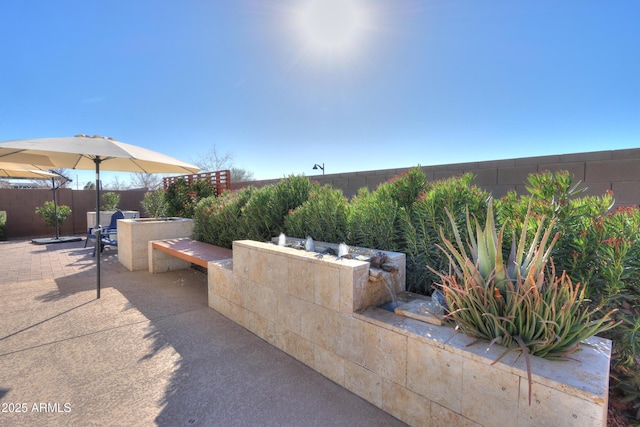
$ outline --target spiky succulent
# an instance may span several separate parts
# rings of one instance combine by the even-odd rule
[[[521,234],[517,240],[514,232],[510,254],[505,264],[502,252],[504,228],[496,229],[492,204],[489,200],[485,229],[481,228],[477,220],[472,221],[467,211],[467,231],[469,235],[469,254],[465,249],[454,221],[450,215],[455,237],[455,244],[441,235],[443,245],[441,249],[450,259],[451,268],[448,274],[437,272],[441,280],[441,286],[449,311],[447,317],[453,320],[463,332],[471,336],[510,347],[516,343],[527,353],[551,359],[560,359],[576,350],[580,341],[614,326],[609,319],[612,311],[599,318],[594,319],[597,310],[590,310],[585,303],[584,287],[579,284],[574,285],[567,274],[557,275],[550,260],[551,250],[559,237],[557,233],[551,240],[553,222],[545,223],[545,219],[541,218],[535,234],[527,249],[527,234],[530,218],[530,211],[525,217]]]

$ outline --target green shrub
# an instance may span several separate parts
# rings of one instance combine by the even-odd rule
[[[195,181],[190,184],[183,178],[177,178],[166,190],[165,198],[167,205],[167,215],[175,217],[193,218],[195,213],[196,206],[201,199],[217,194],[215,185],[207,181]]]
[[[403,237],[400,231],[400,224],[403,218],[411,213],[414,205],[426,187],[426,176],[419,166],[403,173],[380,185],[373,193],[366,188],[361,188],[350,204],[348,223],[348,233],[349,243],[354,245],[371,248],[394,251],[398,250],[404,246]]]
[[[100,208],[101,211],[114,211],[116,210],[121,198],[120,194],[112,192],[109,192],[102,194],[103,205]]]
[[[58,229],[62,224],[66,218],[70,216],[72,212],[69,206],[64,205],[60,205],[56,207],[53,201],[46,201],[42,207],[38,207],[35,209],[35,213],[40,216],[43,220],[46,226],[55,227],[56,223],[56,212],[57,210]]]
[[[440,240],[440,229],[448,239],[453,239],[453,230],[452,223],[447,216],[446,211],[450,213],[454,219],[454,224],[459,227],[464,226],[467,209],[482,220],[486,214],[486,206],[489,194],[485,191],[471,184],[475,176],[471,174],[464,175],[428,183],[418,200],[414,203],[410,212],[403,216],[398,228],[402,235],[402,243],[400,251],[405,253],[407,257],[406,278],[406,286],[408,291],[429,295],[432,290],[432,285],[438,281],[438,276],[427,267],[428,265],[440,272],[449,265],[448,258],[435,246]]]
[[[194,232],[194,237],[198,240],[224,247],[231,247],[233,240],[250,239],[260,241],[267,241],[284,231],[284,224],[286,215],[305,202],[309,197],[312,185],[308,178],[291,176],[273,185],[268,185],[260,188],[246,187],[236,192],[226,192],[218,198],[209,197],[200,201],[195,211]]]
[[[519,232],[522,228],[522,221],[526,207],[530,204],[533,218],[529,228],[537,226],[537,218],[545,215],[555,220],[554,230],[561,235],[551,253],[557,271],[564,271],[575,281],[583,284],[584,297],[591,299],[591,307],[595,308],[602,305],[608,309],[621,308],[627,312],[615,315],[616,320],[623,323],[601,334],[613,341],[611,381],[611,389],[616,389],[630,400],[640,397],[640,359],[631,356],[636,349],[635,340],[640,328],[640,212],[637,208],[621,207],[611,211],[614,201],[612,193],[608,192],[601,196],[589,196],[577,197],[585,190],[579,189],[568,172],[561,171],[554,174],[547,172],[529,175],[527,188],[530,194],[519,196],[512,192],[495,203],[499,223],[505,224],[505,233]]]
[[[255,187],[250,186],[234,192],[227,191],[218,197],[211,196],[207,198],[202,199],[198,204],[195,211],[193,235],[194,239],[222,247],[231,248],[234,240],[241,240],[246,239],[247,229],[246,220],[243,214],[243,210],[247,203],[257,191]]]
[[[141,205],[145,213],[148,217],[155,218],[166,217],[168,210],[168,205],[165,199],[165,192],[162,190],[155,190],[157,191],[146,192],[142,200]]]
[[[243,217],[245,221],[246,238],[259,241],[265,241],[285,231],[284,222],[288,213],[304,203],[309,197],[312,188],[312,184],[309,178],[302,176],[291,176],[281,180],[276,184],[262,187],[253,192],[243,209]]]
[[[285,232],[287,236],[303,238],[310,236],[315,240],[337,243],[346,241],[347,226],[348,201],[340,189],[335,189],[329,185],[320,186],[316,184],[312,188],[309,198],[301,205],[288,213],[285,219]]]
[[[605,216],[602,226],[605,238],[596,251],[598,262],[592,292],[597,299],[618,304],[624,301],[636,307],[640,307],[640,210],[635,207],[620,207]]]
[[[347,222],[348,238],[348,243],[352,245],[383,250],[398,250],[398,237],[396,224],[398,223],[400,213],[397,202],[389,197],[385,197],[386,187],[379,188],[374,193],[365,188],[360,189],[349,205],[349,213]]]
[[[634,208],[619,208],[612,212],[611,208],[614,203],[613,195],[609,192],[599,197],[594,196],[576,197],[584,191],[573,184],[571,175],[567,172],[561,171],[554,174],[547,172],[529,175],[528,195],[521,196],[511,193],[496,202],[496,210],[498,214],[498,222],[504,224],[508,233],[521,232],[523,214],[529,205],[534,219],[529,227],[537,226],[535,219],[543,215],[554,220],[554,230],[560,233],[560,238],[552,251],[557,271],[565,271],[575,280],[585,284],[587,296],[599,303],[611,303],[610,299],[625,297],[637,294],[632,291],[640,279],[640,271],[637,259],[640,251],[640,212]]]
[[[7,216],[6,211],[0,211],[0,240],[7,240],[7,228],[6,224],[7,220]]]
[[[399,175],[384,183],[376,190],[381,196],[388,197],[395,201],[399,208],[409,212],[413,206],[425,189],[427,182],[426,176],[419,165],[417,167],[410,169]]]
[[[620,394],[622,402],[631,402],[632,406],[630,415],[635,418],[636,423],[631,425],[637,425],[640,418],[640,361],[638,356],[640,349],[640,318],[636,309],[635,314],[628,310],[629,314],[622,314],[618,317],[622,323],[612,330],[606,333],[606,337],[613,340],[614,344],[612,355],[612,362],[610,378],[610,387]]]
[[[583,283],[590,283],[593,276],[597,250],[602,241],[601,228],[594,227],[595,223],[600,222],[612,205],[613,201],[609,194],[601,198],[589,196],[581,198],[576,197],[584,192],[584,188],[578,190],[578,184],[574,184],[571,175],[565,171],[560,171],[554,174],[550,172],[533,173],[529,175],[526,188],[530,194],[519,196],[513,191],[496,202],[497,222],[506,225],[507,234],[520,233],[525,213],[530,207],[533,220],[529,223],[530,230],[537,226],[537,218],[544,216],[555,221],[554,228],[561,236],[554,249],[555,267],[560,271],[566,271],[573,279]]]
[[[611,388],[621,395],[625,401],[634,402],[633,408],[636,420],[640,420],[640,361],[637,351],[640,346],[640,210],[634,207],[620,207],[606,215],[600,216],[586,235],[590,236],[594,235],[601,238],[601,243],[595,251],[595,259],[589,264],[591,279],[588,288],[592,299],[611,308],[620,308],[621,312],[616,318],[622,324],[606,332],[602,335],[613,341],[611,374],[610,378]],[[577,259],[583,258],[582,254],[576,254]]]

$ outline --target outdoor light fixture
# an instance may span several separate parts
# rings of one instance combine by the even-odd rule
[[[325,167],[324,162],[322,165],[316,164],[314,164],[313,168],[314,170],[321,169],[323,173],[324,176],[325,171]]]

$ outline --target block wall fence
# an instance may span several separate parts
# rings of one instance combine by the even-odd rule
[[[574,177],[575,182],[581,181],[588,195],[602,195],[607,190],[612,191],[618,206],[640,205],[640,148],[578,153],[498,160],[427,166],[422,167],[429,180],[437,180],[470,172],[476,176],[474,183],[490,192],[496,197],[505,196],[510,189],[524,194],[527,177],[532,172],[568,170]],[[0,210],[7,211],[8,238],[51,236],[56,232],[51,228],[45,227],[40,217],[35,214],[35,208],[52,199],[52,190],[14,189],[0,189]],[[342,189],[345,195],[350,198],[363,186],[375,191],[378,185],[415,166],[417,163],[403,168],[308,176],[314,181]],[[95,210],[95,191],[60,189],[58,193],[58,203],[72,207],[72,217],[66,220],[61,229],[61,234],[80,234],[86,232],[86,212]],[[121,195],[120,209],[141,211],[140,203],[145,195],[143,190],[118,191]],[[281,178],[231,184],[232,188],[237,189],[249,185],[262,186],[278,182]],[[354,164],[354,168],[362,166]]]
[[[587,187],[586,195],[602,195],[607,190],[613,191],[617,205],[640,205],[640,148],[636,149],[614,150],[499,160],[428,166],[421,166],[430,181],[451,177],[469,172],[476,176],[474,183],[492,193],[496,198],[504,196],[512,189],[520,193],[526,193],[525,185],[528,175],[534,172],[567,170],[574,176],[575,182],[581,181],[583,187]],[[355,195],[360,188],[367,187],[373,191],[378,185],[411,168],[418,165],[414,165],[404,168],[309,176],[312,180],[322,184],[330,184],[334,187],[342,189],[345,195],[350,198]],[[233,188],[239,188],[249,184],[261,186],[277,182],[280,179],[274,179],[235,184]]]
[[[35,209],[44,205],[44,202],[53,200],[53,191],[49,189],[0,189],[0,210],[7,211],[7,234],[9,239],[29,237],[55,237],[55,231],[53,227],[47,227],[40,216],[35,214]],[[95,211],[96,201],[95,190],[74,190],[66,188],[57,189],[57,201],[59,205],[65,205],[71,207],[72,215],[64,221],[60,229],[60,235],[78,235],[87,233],[87,211]],[[130,190],[126,191],[111,191],[122,195],[118,207],[122,210],[131,210],[142,211],[140,203],[143,199],[145,190]],[[112,190],[103,190],[107,192]]]

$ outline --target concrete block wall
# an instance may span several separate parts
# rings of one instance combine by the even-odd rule
[[[54,227],[46,227],[41,218],[35,214],[35,209],[44,205],[44,202],[53,200],[53,193],[51,189],[0,189],[0,210],[7,211],[7,224],[8,238],[54,236],[55,232]],[[57,190],[57,201],[59,205],[65,205],[71,207],[72,215],[61,224],[60,235],[86,234],[87,228],[86,212],[95,211],[96,201],[96,193],[92,190],[73,190],[69,188],[62,188]],[[129,190],[125,191],[114,191],[122,196],[118,207],[122,210],[135,210],[143,214],[140,203],[143,199],[145,190]]]
[[[583,187],[588,187],[585,194],[599,196],[608,190],[613,192],[617,205],[640,205],[640,148],[636,149],[613,150],[533,157],[427,166],[422,167],[429,180],[437,180],[470,172],[476,176],[475,184],[490,192],[496,197],[501,197],[511,190],[524,194],[528,175],[533,172],[566,170],[573,174],[575,182],[581,181]],[[373,191],[381,183],[416,165],[404,168],[309,176],[312,180],[342,189],[346,197],[353,197],[361,187],[366,187]],[[237,184],[235,188],[249,184],[260,186],[278,182],[278,179]]]
[[[41,217],[35,214],[35,209],[44,205],[45,202],[53,200],[52,190],[43,189],[0,189],[0,210],[7,211],[7,237],[10,238],[22,236],[41,236],[51,237],[55,236],[55,231],[53,227],[46,227]],[[61,235],[67,234],[73,232],[73,222],[68,218],[61,226],[60,231]],[[59,204],[71,206],[67,193],[59,191],[57,197]]]
[[[525,185],[528,174],[548,170],[554,171],[567,170],[572,173],[576,182],[581,181],[588,195],[601,195],[608,190],[613,192],[617,205],[624,206],[640,205],[640,148],[635,149],[615,150],[475,162],[427,166],[422,167],[429,180],[437,180],[469,172],[476,175],[475,183],[499,198],[511,190],[526,193]],[[52,199],[52,190],[12,189],[0,189],[0,210],[7,211],[8,238],[42,236],[50,236],[55,230],[46,227],[35,213],[35,208]],[[312,180],[342,189],[346,197],[353,197],[362,186],[374,190],[380,184],[412,167],[310,176]],[[57,194],[61,204],[66,204],[72,208],[72,216],[62,225],[61,234],[78,234],[86,231],[85,212],[95,210],[95,191],[85,190],[59,189]],[[119,207],[123,210],[141,210],[140,203],[145,195],[143,190],[121,191],[121,202]],[[279,182],[280,178],[231,184],[234,189],[249,185],[262,186]]]

